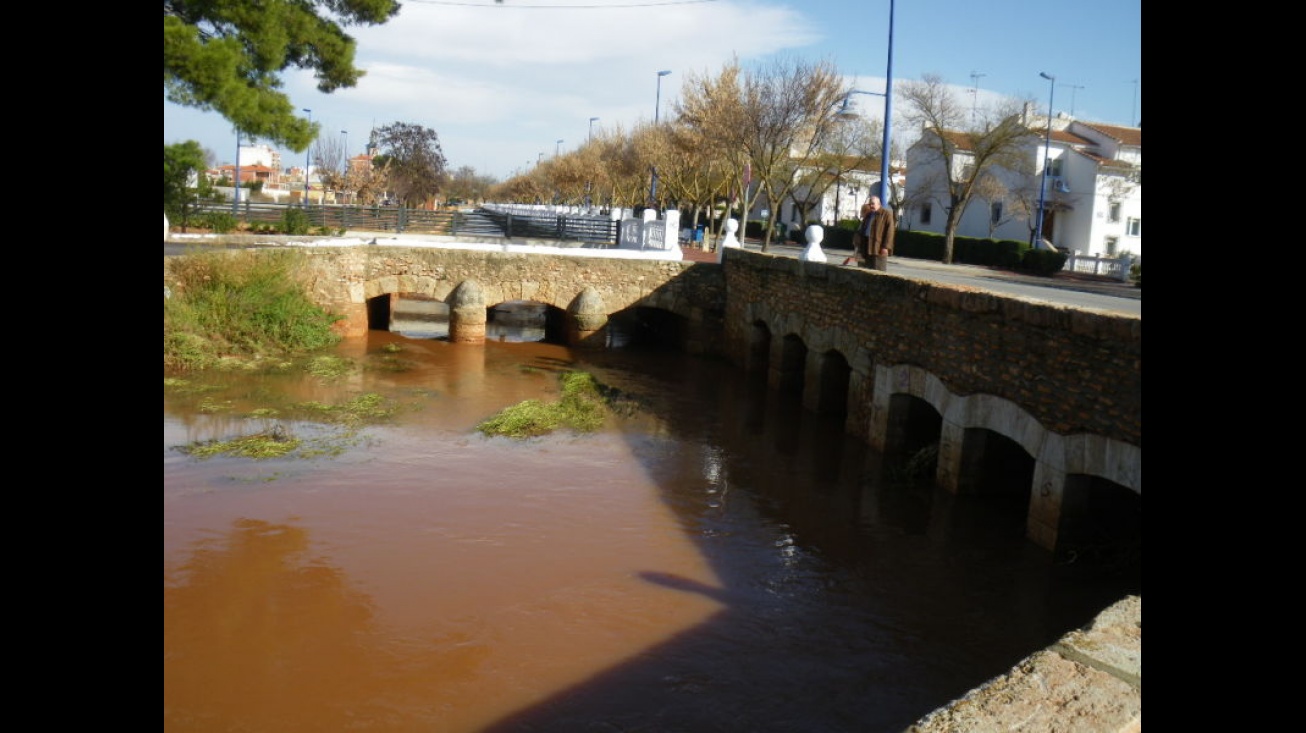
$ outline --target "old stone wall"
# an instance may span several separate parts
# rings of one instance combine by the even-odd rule
[[[866,269],[843,268],[734,249],[724,259],[727,297],[725,323],[728,356],[737,363],[747,364],[752,328],[764,322],[776,339],[795,333],[813,350],[839,349],[854,371],[854,391],[865,395],[875,365],[912,364],[938,377],[953,394],[990,394],[1018,404],[1048,430],[1064,435],[1083,433],[1098,435],[1141,447],[1141,319],[1001,296],[966,287],[931,283]],[[850,427],[866,422],[852,419]]]

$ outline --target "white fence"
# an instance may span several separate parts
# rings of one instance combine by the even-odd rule
[[[1091,255],[1081,255],[1071,252],[1062,269],[1066,271],[1106,276],[1122,282],[1129,282],[1131,266],[1138,260],[1133,255],[1125,254],[1115,257],[1107,257]]]

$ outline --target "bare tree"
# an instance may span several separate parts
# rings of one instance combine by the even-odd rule
[[[1018,194],[1010,190],[1000,179],[989,172],[985,172],[978,179],[975,186],[975,197],[988,202],[989,213],[986,219],[989,237],[992,238],[999,227],[1025,214],[1022,207],[1017,204]]]
[[[495,183],[495,179],[491,176],[478,174],[473,166],[461,166],[450,176],[446,193],[449,199],[456,199],[467,202],[479,202],[484,200],[488,191]]]
[[[952,263],[956,230],[964,212],[976,193],[977,184],[991,167],[998,166],[1016,170],[1028,165],[1027,151],[1036,134],[1023,124],[1020,104],[1013,104],[987,111],[983,119],[970,127],[971,111],[937,75],[926,74],[921,81],[907,82],[900,86],[901,94],[909,107],[907,119],[922,131],[918,144],[933,152],[943,165],[945,200],[940,201],[946,211],[944,263]]]
[[[715,77],[704,74],[690,73],[686,75],[674,112],[685,136],[695,139],[699,148],[709,151],[713,179],[719,179],[716,195],[725,200],[727,217],[744,196],[747,158],[744,142],[746,113],[741,82],[742,72],[736,58],[725,65]],[[749,210],[749,203],[744,200],[741,214]]]
[[[811,165],[840,124],[838,114],[841,102],[849,90],[844,87],[834,65],[828,61],[813,63],[793,57],[778,57],[759,72],[745,74],[743,88],[745,119],[744,147],[752,167],[752,171],[768,201],[777,207],[796,185],[796,172]],[[772,230],[769,226],[763,236],[762,251],[768,251]],[[751,210],[751,202],[746,202],[745,211]]]
[[[798,213],[801,223],[808,221],[809,213],[821,203],[831,187],[835,187],[835,207],[834,224],[838,223],[843,201],[843,185],[847,177],[852,171],[869,169],[873,166],[878,166],[878,154],[883,126],[876,120],[868,124],[849,124],[846,120],[834,129],[827,140],[825,149],[813,157],[808,167],[800,169],[789,197]]]
[[[666,141],[666,150],[659,168],[659,185],[665,188],[666,195],[682,211],[682,219],[691,230],[696,228],[701,216],[709,214],[713,205],[728,190],[727,162],[697,131],[679,121],[663,125],[660,131]]]

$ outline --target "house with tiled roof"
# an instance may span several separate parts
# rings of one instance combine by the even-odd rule
[[[1055,247],[1080,255],[1113,256],[1128,253],[1141,258],[1141,128],[1080,121],[1059,114],[1048,128],[1047,119],[1027,113],[1025,125],[1031,130],[1023,166],[1008,168],[991,167],[992,185],[978,187],[958,225],[957,236],[1033,241],[1040,201],[1044,210],[1042,233]],[[899,215],[901,227],[943,233],[949,197],[941,182],[943,163],[936,150],[919,142],[907,151],[906,205]],[[948,137],[956,145],[954,170],[964,171],[969,137],[959,134]],[[1040,187],[1039,170],[1046,172],[1046,183]]]

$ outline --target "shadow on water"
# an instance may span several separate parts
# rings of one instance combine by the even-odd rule
[[[714,362],[632,351],[581,356],[587,367],[624,389],[668,396],[649,406],[674,434],[704,431],[720,443],[701,456],[704,469],[697,485],[682,475],[659,477],[664,496],[720,580],[720,587],[647,567],[638,577],[671,593],[697,595],[720,602],[724,608],[696,627],[486,729],[491,733],[518,731],[899,731],[1092,619],[1104,607],[1141,587],[1139,566],[1093,575],[1059,566],[1051,555],[1024,539],[1024,503],[1005,498],[953,496],[921,480],[907,481],[886,468],[884,458],[844,432],[843,415],[817,415],[803,410],[796,397],[769,391],[763,379]],[[740,560],[730,547],[760,549],[771,558],[761,566]],[[668,466],[652,460],[645,467],[655,475]],[[643,379],[661,384],[662,389],[640,390]],[[639,367],[605,372],[605,364]],[[641,375],[634,384],[622,383],[633,372]],[[704,415],[711,415],[712,428],[703,429]]]

